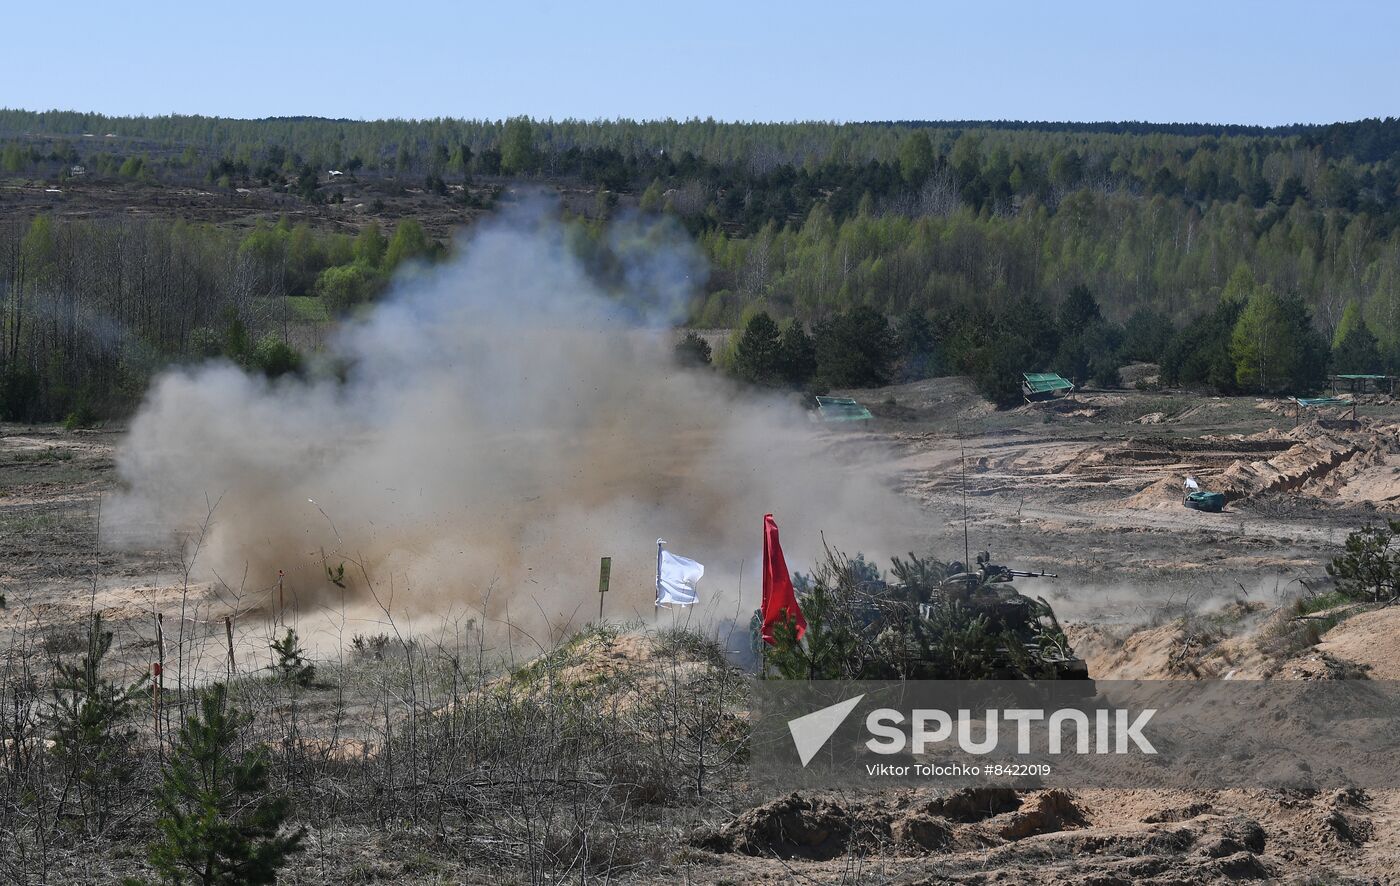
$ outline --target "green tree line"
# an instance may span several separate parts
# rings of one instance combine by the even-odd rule
[[[276,183],[311,200],[325,189],[316,176],[328,167],[429,182],[483,175],[584,182],[611,196],[597,203],[606,212],[621,192],[644,210],[670,213],[702,240],[715,272],[691,319],[700,326],[732,326],[755,300],[776,316],[818,321],[827,313],[864,303],[893,316],[909,310],[943,311],[960,302],[1002,303],[1029,291],[1054,301],[1081,282],[1100,295],[1111,317],[1122,324],[1138,307],[1151,306],[1180,323],[1211,311],[1239,263],[1280,294],[1303,298],[1325,336],[1333,338],[1346,311],[1359,312],[1387,354],[1396,348],[1400,301],[1396,294],[1400,122],[1388,119],[1320,127],[1277,128],[1063,124],[723,124],[712,121],[337,121],[310,119],[246,121],[196,117],[110,118],[55,112],[0,111],[0,135],[13,138],[0,155],[6,170],[33,163],[62,172],[71,160],[118,151],[105,167],[109,175],[159,180],[169,169],[227,184]],[[127,144],[146,151],[120,160]]]
[[[376,297],[386,286],[391,273],[406,262],[433,259],[443,251],[414,220],[401,221],[388,236],[371,222],[355,236],[317,232],[302,223],[259,224],[245,234],[212,226],[153,220],[57,221],[41,214],[31,221],[0,224],[0,419],[29,421],[67,419],[78,424],[129,410],[140,398],[151,375],[169,363],[222,357],[273,376],[302,370],[301,347],[306,329],[331,316],[347,313]]]
[[[592,273],[619,273],[597,221],[624,208],[672,218],[695,236],[710,267],[685,320],[699,328],[745,328],[760,311],[778,330],[784,368],[765,368],[762,360],[740,373],[758,383],[834,384],[909,376],[906,359],[922,363],[917,372],[968,372],[981,378],[1054,367],[1070,376],[1110,383],[1122,359],[1159,359],[1164,382],[1228,390],[1303,390],[1329,365],[1340,371],[1393,370],[1400,365],[1400,121],[1378,119],[1323,127],[951,122],[732,124],[689,121],[227,120],[184,116],[130,119],[57,112],[0,111],[0,176],[68,175],[80,161],[88,174],[151,185],[200,178],[215,186],[271,185],[312,203],[326,198],[329,169],[442,193],[447,180],[508,177],[594,190],[592,221],[574,241]],[[324,316],[350,311],[374,298],[401,262],[444,251],[411,219],[353,236],[283,222],[236,233],[165,222],[13,220],[0,235],[1,380],[8,415],[58,417],[88,400],[129,399],[155,364],[216,351],[246,364],[289,307]],[[878,316],[938,343],[883,370],[842,326]],[[1079,288],[1091,293],[1098,314],[1071,330],[1058,316]],[[198,306],[161,320],[170,304]]]
[[[823,392],[832,388],[864,388],[943,375],[971,375],[981,394],[1003,407],[1021,403],[1021,373],[1055,371],[1079,385],[1118,386],[1122,366],[1134,362],[1158,362],[1162,382],[1230,393],[1313,393],[1324,385],[1329,366],[1344,372],[1378,372],[1385,361],[1364,319],[1352,312],[1330,348],[1304,303],[1257,282],[1243,264],[1235,271],[1215,310],[1179,327],[1150,307],[1138,311],[1123,325],[1107,319],[1097,298],[1083,284],[1075,287],[1055,306],[1025,295],[1004,306],[957,306],[944,313],[909,312],[893,321],[870,306],[858,306],[832,314],[808,330],[799,318],[780,323],[763,310],[753,310],[716,355],[708,341],[692,330],[676,344],[676,358],[683,365],[694,367],[715,362],[730,375],[751,385]]]
[[[315,200],[316,178],[332,169],[345,173],[413,179],[440,193],[445,180],[477,175],[576,180],[610,190],[640,194],[655,185],[659,203],[668,204],[695,229],[729,224],[751,233],[767,223],[799,220],[818,204],[842,221],[869,195],[880,210],[920,215],[959,206],[1013,213],[1029,198],[1050,206],[1075,189],[1179,199],[1198,208],[1241,200],[1257,209],[1305,200],[1317,207],[1388,216],[1396,211],[1400,122],[1389,118],[1323,127],[1236,127],[990,123],[744,124],[704,121],[536,121],[521,117],[504,120],[347,121],[310,118],[245,120],[198,117],[118,118],[73,113],[0,110],[0,172],[60,175],[80,162],[103,174],[185,181],[202,170],[210,183],[275,185]]]

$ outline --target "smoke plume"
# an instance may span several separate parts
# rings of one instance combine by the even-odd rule
[[[870,472],[847,467],[830,454],[831,438],[813,430],[799,409],[784,400],[742,393],[716,374],[675,368],[668,325],[703,281],[703,264],[686,240],[634,225],[612,230],[631,256],[605,291],[573,255],[565,227],[537,208],[513,211],[475,228],[448,263],[413,273],[367,315],[344,326],[328,345],[328,362],[340,371],[270,382],[222,362],[175,370],[156,381],[117,456],[123,492],[104,512],[106,537],[144,543],[198,526],[216,506],[195,568],[198,576],[267,593],[283,569],[287,596],[303,606],[340,599],[324,568],[346,564],[344,595],[364,604],[367,575],[383,599],[393,587],[395,609],[421,614],[477,610],[492,620],[584,622],[596,615],[598,558],[613,557],[609,617],[651,616],[656,537],[707,565],[700,610],[728,619],[757,605],[762,515],[775,512],[793,569],[820,556],[823,530],[833,545],[870,554],[899,553],[916,533],[916,517]],[[743,601],[736,597],[743,562]]]

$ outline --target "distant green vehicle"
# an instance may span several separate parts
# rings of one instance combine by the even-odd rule
[[[1225,503],[1225,497],[1223,493],[1209,491],[1201,488],[1195,478],[1188,477],[1185,484],[1184,507],[1205,512],[1218,513],[1223,510]]]

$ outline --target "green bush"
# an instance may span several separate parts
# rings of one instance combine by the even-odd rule
[[[778,365],[780,342],[780,332],[778,326],[766,311],[759,311],[751,317],[733,347],[732,362],[732,372],[743,381],[760,385],[774,384],[778,379]]]
[[[381,283],[381,275],[365,262],[359,261],[352,264],[327,268],[317,278],[316,293],[324,302],[328,312],[334,315],[343,315],[359,305],[368,302],[377,291]]]
[[[70,431],[82,428],[90,428],[97,424],[98,417],[93,409],[85,402],[80,404],[64,418],[63,426]]]
[[[276,378],[290,374],[299,374],[303,367],[303,359],[300,353],[275,335],[271,334],[263,338],[253,350],[251,361],[253,366],[269,378]]]
[[[711,362],[712,350],[708,341],[698,333],[692,330],[687,330],[683,337],[675,344],[673,352],[676,362],[680,365],[688,367],[708,366]]]
[[[1000,340],[984,346],[977,350],[973,358],[972,372],[974,385],[980,394],[997,406],[1005,408],[1021,404],[1024,400],[1021,385],[1022,373],[1030,370],[1032,355],[1028,343],[1016,336],[1008,336]]]

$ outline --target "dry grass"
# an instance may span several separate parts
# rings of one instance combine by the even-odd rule
[[[272,788],[293,798],[296,823],[309,827],[310,837],[284,881],[298,883],[499,881],[537,884],[617,878],[645,869],[650,877],[666,870],[677,835],[731,807],[730,789],[745,758],[746,729],[735,713],[744,703],[744,677],[727,666],[712,640],[680,630],[642,636],[607,627],[589,628],[513,672],[487,659],[483,634],[472,623],[410,638],[391,628],[386,640],[367,639],[333,660],[315,660],[316,678],[310,687],[279,679],[268,669],[232,678],[229,696],[255,718],[241,740],[270,749]],[[70,626],[33,625],[12,633],[0,656],[0,831],[0,880],[11,883],[115,882],[126,876],[147,876],[144,847],[154,833],[154,797],[178,722],[195,695],[170,648],[159,714],[149,693],[132,709],[129,726],[137,731],[134,777],[116,791],[100,829],[50,745],[55,662],[78,654]],[[624,667],[612,653],[620,644],[630,648]]]

